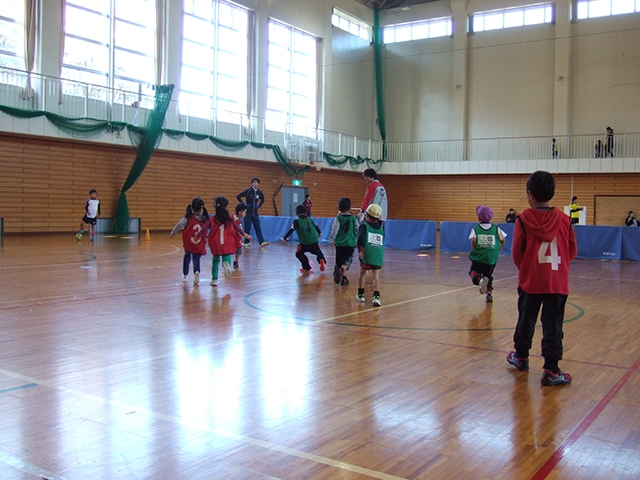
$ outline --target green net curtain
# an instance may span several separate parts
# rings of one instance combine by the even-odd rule
[[[382,160],[386,159],[386,128],[384,104],[383,91],[382,53],[382,38],[378,7],[374,7],[374,24],[373,35],[374,55],[375,77],[375,86],[378,121],[379,132],[383,143],[382,152]]]
[[[162,85],[156,87],[154,107],[148,119],[145,131],[140,141],[137,154],[129,174],[121,190],[117,209],[115,225],[115,234],[122,234],[129,233],[129,222],[130,218],[128,205],[126,196],[126,192],[131,188],[140,176],[146,167],[153,153],[157,147],[162,137],[162,128],[167,110],[170,104],[174,85]]]

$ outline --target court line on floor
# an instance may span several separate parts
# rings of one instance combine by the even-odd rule
[[[530,480],[543,480],[550,474],[573,446],[583,435],[613,399],[626,384],[633,373],[637,372],[640,367],[640,357],[623,375],[583,420],[578,426],[567,438],[547,461],[534,475]]]
[[[20,471],[26,473],[39,477],[44,480],[66,480],[65,477],[60,476],[29,463],[23,461],[4,452],[0,452],[0,461],[15,468]]]
[[[343,470],[369,476],[369,477],[384,480],[405,480],[404,478],[380,472],[326,457],[313,454],[281,445],[247,436],[237,434],[216,428],[212,428],[205,424],[181,419],[177,417],[142,408],[137,406],[118,401],[114,401],[97,395],[88,393],[51,382],[38,379],[0,368],[0,374],[63,392],[69,393],[105,403],[109,405],[121,408],[125,411],[133,411],[144,414],[179,425],[211,433],[229,439],[285,454],[298,458],[311,461]],[[53,476],[54,480],[64,480],[63,477]],[[21,461],[16,459],[19,462],[28,465]],[[1,456],[0,460],[4,460]]]

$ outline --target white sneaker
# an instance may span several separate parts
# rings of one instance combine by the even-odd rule
[[[213,286],[218,286],[218,279],[212,279],[210,285]]]
[[[484,275],[480,283],[480,285],[479,292],[484,295],[487,291],[488,284],[489,282],[489,278],[485,276]]]
[[[230,278],[231,276],[231,272],[230,267],[228,262],[224,261],[223,260],[222,265],[224,272],[224,274],[226,278]]]
[[[187,275],[183,275],[183,280],[181,281],[185,282],[189,280],[188,279]]]
[[[194,278],[193,283],[194,285],[198,285],[199,283],[199,272],[197,272],[194,274]]]

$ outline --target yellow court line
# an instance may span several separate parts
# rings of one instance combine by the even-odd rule
[[[51,382],[46,381],[9,371],[4,369],[0,369],[1,374],[30,383],[34,383],[55,390],[69,393],[95,400],[130,411],[134,411],[183,426],[212,433],[226,438],[304,459],[336,468],[369,476],[369,477],[384,480],[405,480],[404,478],[334,460],[330,458],[317,455],[269,442],[211,427],[205,424],[183,420],[177,417],[160,413],[117,401],[113,401],[97,395],[84,392]]]

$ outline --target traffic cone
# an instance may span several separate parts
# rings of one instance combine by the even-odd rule
[[[143,239],[143,240],[147,241],[151,240],[150,232],[148,228],[146,231],[146,233]]]

